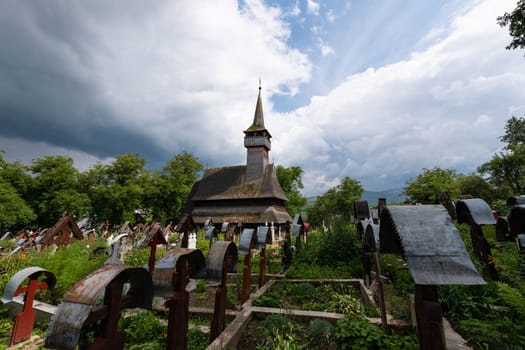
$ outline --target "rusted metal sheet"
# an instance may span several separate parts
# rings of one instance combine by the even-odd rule
[[[225,315],[227,295],[227,272],[236,272],[238,255],[236,245],[230,241],[216,241],[211,247],[208,256],[208,260],[206,274],[206,282],[210,285],[217,287],[215,297],[214,312],[210,329],[210,343],[217,338],[224,328]]]
[[[415,206],[389,206],[384,209],[381,217],[380,228],[380,253],[391,253],[403,255],[406,259],[411,276],[416,284],[427,285],[455,284],[470,285],[483,284],[485,283],[474,266],[456,227],[453,223],[445,208],[441,205],[419,205]]]
[[[18,272],[11,278],[6,287],[2,299],[3,304],[9,302],[16,296],[21,294],[25,294],[24,303],[22,311],[16,315],[11,334],[10,342],[10,346],[14,345],[31,338],[36,315],[36,313],[33,309],[33,303],[36,291],[40,289],[50,289],[54,288],[56,281],[54,274],[39,267],[29,267]],[[25,280],[28,280],[27,285],[22,285]],[[46,276],[42,280],[41,276]]]
[[[45,232],[39,241],[40,244],[47,245],[55,244],[60,245],[67,245],[74,241],[75,239],[79,240],[83,240],[83,235],[76,222],[72,215],[68,214],[61,218],[55,225],[55,226]]]
[[[369,205],[367,200],[355,200],[354,203],[354,218],[357,220],[361,220],[368,219],[372,216],[370,216],[370,212]]]
[[[250,249],[254,248],[257,236],[255,234],[255,229],[248,228],[244,228],[241,234],[238,252],[243,255],[247,255],[250,253]]]
[[[178,246],[182,248],[188,248],[189,233],[196,231],[197,227],[191,215],[189,214],[184,214],[180,221],[175,228],[175,232],[180,233],[181,238]]]
[[[152,309],[153,285],[151,277],[144,268],[132,268],[119,265],[105,265],[84,278],[72,287],[64,297],[49,325],[46,340],[45,346],[50,348],[67,349],[75,349],[79,342],[81,331],[85,325],[100,321],[100,334],[89,347],[92,348],[102,348],[108,346],[123,346],[123,334],[118,331],[117,325],[121,309],[126,307]],[[96,305],[99,298],[104,293],[104,301],[102,305]],[[129,288],[123,296],[124,284],[129,284]]]
[[[206,282],[211,285],[218,285],[222,283],[223,277],[223,268],[226,268],[226,272],[237,272],[238,258],[238,252],[235,243],[228,241],[216,241],[212,246],[208,254],[208,259],[206,271]],[[227,259],[231,259],[231,262],[227,262]]]
[[[142,249],[152,245],[150,244],[167,244],[167,242],[160,224],[159,222],[154,222],[150,227],[146,233],[145,237],[137,244],[137,248]]]
[[[464,199],[457,201],[456,206],[457,217],[458,223],[468,223],[472,222],[478,225],[496,225],[496,220],[492,210],[488,204],[482,199],[478,198],[473,198],[471,199]]]
[[[180,248],[174,248],[164,255],[161,260],[157,263],[153,276],[155,288],[155,295],[169,298],[164,305],[169,308],[168,317],[167,350],[176,350],[187,349],[188,337],[187,339],[189,304],[189,294],[188,285],[191,277],[199,276],[204,269],[205,265],[205,260],[201,251],[196,249]]]
[[[258,249],[262,249],[266,247],[266,244],[270,244],[272,243],[271,239],[272,241],[271,233],[268,226],[259,226],[257,230],[257,242],[256,246]]]
[[[174,287],[176,283],[176,277],[174,273],[177,269],[178,264],[180,259],[183,258],[185,264],[184,268],[185,268],[190,278],[202,278],[204,275],[206,264],[205,258],[201,251],[197,249],[182,248],[176,247],[171,249],[156,263],[154,271],[152,275],[155,296],[160,297],[169,297],[173,296]],[[180,265],[178,268],[183,269]]]

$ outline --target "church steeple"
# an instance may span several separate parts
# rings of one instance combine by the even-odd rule
[[[261,87],[259,83],[259,90],[253,122],[249,128],[245,130],[244,144],[247,149],[247,164],[246,177],[247,181],[251,181],[259,179],[264,175],[264,171],[268,162],[268,155],[271,148],[271,135],[265,127],[264,122],[264,118],[261,97]]]

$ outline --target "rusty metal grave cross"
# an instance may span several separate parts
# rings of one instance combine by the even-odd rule
[[[220,335],[224,327],[227,295],[227,272],[237,272],[238,253],[236,244],[230,241],[217,241],[212,245],[208,255],[208,260],[206,272],[206,281],[208,285],[217,287],[215,298],[214,312],[210,332],[210,343]]]
[[[168,317],[167,350],[185,350],[188,346],[188,340],[187,336],[188,326],[189,300],[189,293],[191,288],[190,281],[190,277],[195,278],[203,277],[204,270],[206,265],[204,256],[200,250],[196,249],[182,248],[177,247],[171,249],[157,262],[153,275],[153,280],[155,292],[155,296],[167,298],[165,305],[169,310]]]

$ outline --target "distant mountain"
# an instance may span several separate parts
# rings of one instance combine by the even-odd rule
[[[383,191],[370,191],[364,190],[363,195],[362,193],[361,199],[367,200],[370,206],[376,206],[379,198],[386,198],[387,204],[392,204],[401,203],[405,200],[405,196],[402,195],[403,189],[390,189]],[[310,206],[314,204],[318,196],[308,196],[307,199],[307,205],[305,206]]]
[[[386,198],[387,205],[390,204],[403,203],[406,197],[402,194],[403,190],[401,189],[389,189],[391,190],[379,191],[369,191],[365,190],[362,195],[362,199],[367,200],[370,205],[377,205],[379,198]]]

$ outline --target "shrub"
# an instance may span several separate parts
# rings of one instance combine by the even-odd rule
[[[361,301],[355,298],[349,294],[342,294],[334,293],[331,298],[327,305],[327,311],[332,312],[338,313],[342,313],[347,315],[351,315],[355,317],[363,317],[363,309]]]
[[[386,334],[381,328],[375,325],[371,324],[366,320],[362,319],[355,319],[351,317],[347,317],[337,322],[334,335],[343,350],[348,349],[389,349],[393,350],[398,349],[411,349],[415,350],[419,348],[415,337],[411,336],[402,336],[394,333],[390,335]]]
[[[136,349],[165,349],[165,343],[163,340],[163,336],[167,330],[167,326],[162,324],[158,316],[152,312],[146,311],[147,312],[142,312],[121,321],[121,329],[123,329],[125,333],[125,347],[131,349],[135,346]]]
[[[272,292],[268,292],[263,295],[252,302],[254,306],[268,307],[279,308],[282,306],[283,302],[282,297],[277,294]]]
[[[315,286],[309,283],[300,283],[296,285],[295,284],[294,292],[295,296],[299,302],[303,302],[307,299],[315,298],[316,292]]]

